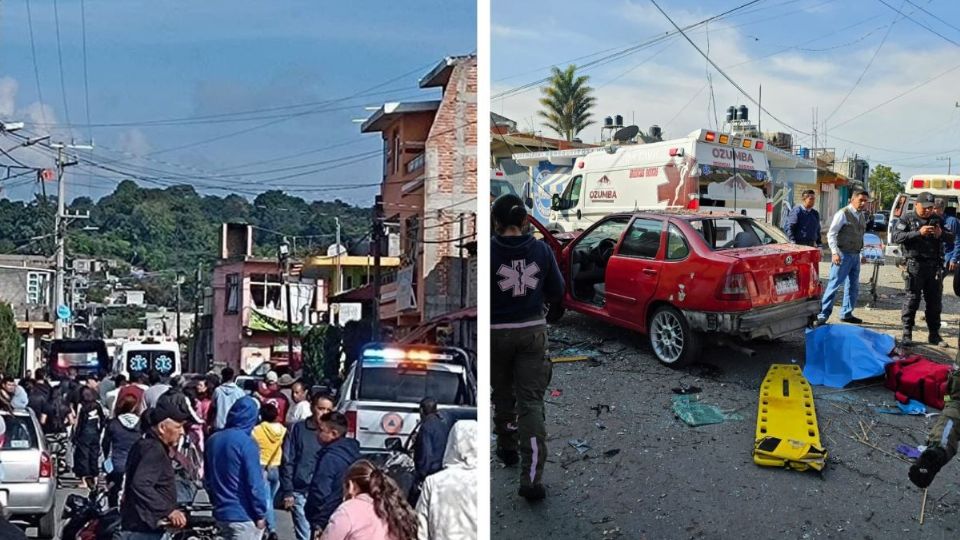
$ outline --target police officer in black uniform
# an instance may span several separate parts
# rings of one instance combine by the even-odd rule
[[[903,328],[903,345],[912,344],[912,329],[922,293],[925,303],[925,316],[929,331],[929,343],[936,345],[944,341],[939,333],[942,307],[942,283],[941,279],[943,250],[944,241],[953,240],[953,234],[945,230],[943,219],[934,212],[934,197],[928,191],[919,194],[914,204],[914,211],[902,219],[895,228],[892,238],[893,243],[901,244],[906,259],[905,288],[906,296],[901,313]]]

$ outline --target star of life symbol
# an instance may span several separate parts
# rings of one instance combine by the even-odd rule
[[[501,265],[497,273],[499,276],[504,277],[498,283],[502,291],[506,291],[512,288],[512,296],[517,297],[526,295],[527,289],[534,289],[537,287],[539,280],[536,276],[540,270],[538,266],[535,262],[528,265],[526,261],[521,259],[511,261],[511,266]]]

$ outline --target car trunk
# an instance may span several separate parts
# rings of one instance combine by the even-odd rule
[[[751,290],[750,301],[753,308],[804,299],[817,294],[819,286],[818,268],[820,257],[819,250],[791,244],[777,244],[725,250],[721,254],[736,260],[732,271],[750,274],[756,287],[755,295]]]
[[[34,483],[39,480],[40,470],[40,453],[38,435],[30,416],[17,414],[3,416],[6,427],[6,431],[0,457],[4,474],[3,484],[24,483]]]

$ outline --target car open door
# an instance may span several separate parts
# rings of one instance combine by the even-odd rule
[[[537,220],[533,217],[529,215],[528,220],[530,224],[535,230],[534,236],[540,240],[548,244],[552,250],[558,262],[560,263],[563,246],[558,239]]]

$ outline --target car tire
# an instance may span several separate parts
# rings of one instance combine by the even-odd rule
[[[548,303],[547,306],[547,311],[545,317],[547,323],[552,324],[556,323],[562,318],[565,313],[565,308],[559,303]]]
[[[670,306],[661,306],[654,311],[650,319],[648,330],[649,341],[654,354],[663,365],[673,368],[679,368],[690,364],[699,358],[702,344],[702,335],[698,332],[692,330],[684,315],[678,310]]]
[[[56,505],[48,512],[38,517],[37,522],[38,538],[43,539],[53,539],[57,537],[57,528]]]

